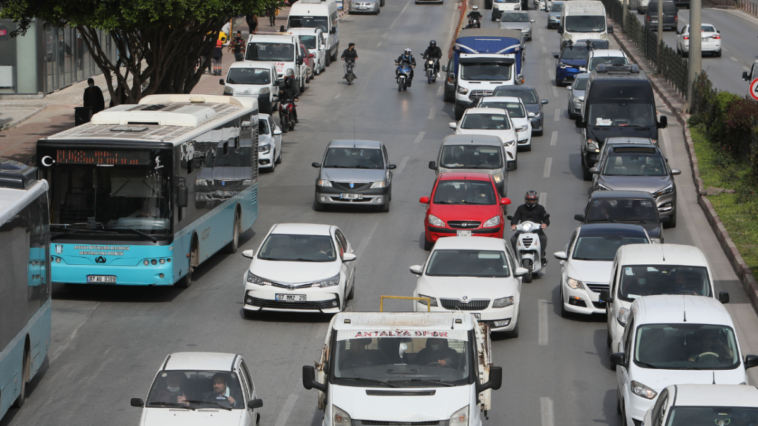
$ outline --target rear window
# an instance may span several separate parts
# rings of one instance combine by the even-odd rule
[[[664,2],[663,5],[663,9],[664,13],[672,13],[678,11],[674,2]],[[649,3],[648,9],[652,15],[657,15],[658,7],[658,6],[657,2],[653,2]]]

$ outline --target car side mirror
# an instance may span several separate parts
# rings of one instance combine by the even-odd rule
[[[671,174],[674,175],[679,175],[681,174],[681,170],[680,169],[672,168],[671,170]]]
[[[505,197],[504,197],[500,199],[500,205],[504,206],[509,205],[511,204],[511,200],[509,198]]]
[[[448,126],[452,129],[456,129],[457,127],[457,123],[455,122],[449,122]]]
[[[143,407],[144,405],[144,401],[140,398],[131,398],[130,403],[131,406],[134,407]]]
[[[477,382],[476,387],[477,394],[486,390],[490,389],[497,390],[501,388],[502,382],[502,367],[492,366],[489,372],[489,380],[485,383],[481,383]]]
[[[273,133],[276,137],[276,135],[280,135],[282,134],[282,130],[278,127],[274,129]]]
[[[661,116],[660,119],[658,127],[661,128],[666,128],[668,123],[667,122],[667,118],[664,114],[664,116]]]
[[[749,76],[747,71],[743,71],[742,78],[742,79],[746,81],[749,80]]]
[[[614,32],[614,28],[613,26],[609,26],[607,27],[607,31],[609,34],[613,34]]]
[[[585,218],[586,217],[582,214],[575,214],[574,217],[575,220],[580,222],[584,222]]]
[[[434,170],[438,169],[437,168],[436,163],[435,161],[430,161],[428,165],[429,169]]]
[[[327,389],[326,385],[316,381],[315,378],[315,367],[308,365],[304,365],[302,369],[302,377],[303,385],[305,389],[309,390],[314,388],[325,393]]]
[[[285,32],[286,30],[284,26],[285,25],[281,25],[279,31],[280,32]]]
[[[723,304],[725,304],[729,303],[730,299],[729,294],[728,292],[720,292],[719,295],[718,300]]]
[[[530,20],[531,23],[534,23],[536,21],[534,20]]]
[[[342,256],[342,261],[344,262],[348,262],[353,261],[357,259],[357,257],[355,254],[351,253],[344,253]]]
[[[242,256],[250,259],[254,258],[254,250],[250,249],[251,250],[245,250],[242,252]]]
[[[177,191],[176,195],[177,201],[177,207],[188,207],[188,187],[186,186],[186,182],[184,178],[177,178]]]
[[[247,408],[251,409],[255,409],[260,408],[263,406],[263,403],[261,399],[254,399],[247,402]]]
[[[547,104],[550,102],[546,99],[543,99],[539,102],[543,105]]]
[[[758,366],[758,356],[756,355],[746,355],[745,358],[745,369],[748,369],[753,367]]]
[[[575,126],[579,128],[583,128],[586,126],[586,122],[584,122],[582,117],[580,116],[575,119]]]
[[[429,197],[424,196],[426,197],[421,197],[419,200],[420,203],[424,204],[428,204],[429,202]]]
[[[553,55],[554,58],[559,59],[559,54],[555,53]]]
[[[331,34],[336,34],[336,27],[332,27],[330,31],[328,32]]]
[[[390,170],[393,170],[397,168],[397,165],[393,164],[389,164],[387,168]]]
[[[613,299],[610,295],[610,294],[609,290],[602,290],[599,295],[599,300],[600,300],[607,303],[612,303]]]
[[[626,366],[625,361],[625,357],[624,353],[614,353],[610,355],[610,360],[612,364],[617,365]],[[758,362],[758,356],[757,358],[756,362],[757,360]]]
[[[312,165],[312,167],[316,168],[320,168],[320,164],[316,162],[313,162]]]
[[[514,272],[514,276],[516,277],[520,277],[528,274],[529,273],[530,273],[528,269],[521,267],[516,267]]]
[[[314,58],[315,57],[314,54],[310,53],[309,56],[309,58]]]
[[[302,57],[298,57],[297,59],[297,63],[298,65],[302,65],[303,63],[303,59]]]
[[[591,167],[589,170],[590,173],[595,174],[599,174],[599,171],[597,167]]]
[[[225,86],[225,82],[224,79],[220,79],[219,82],[219,84],[223,86],[224,84]]]
[[[532,118],[537,116],[536,115],[536,114],[532,112],[529,112],[528,115],[528,117]]]
[[[410,266],[410,272],[416,275],[422,275],[423,272],[422,267],[421,265],[414,265]]]
[[[559,260],[567,260],[567,255],[565,251],[559,251],[561,252],[556,252],[554,253],[554,257]]]
[[[571,91],[573,87],[574,86],[570,85],[565,88],[569,91]]]

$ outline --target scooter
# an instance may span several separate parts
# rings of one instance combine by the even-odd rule
[[[285,101],[281,101],[279,105],[279,113],[282,130],[285,134],[289,130],[294,130],[295,126],[294,115],[294,101],[290,100]]]
[[[411,66],[408,62],[404,62],[399,64],[396,70],[396,79],[398,86],[398,91],[400,92],[406,90],[409,85],[410,77],[412,70]]]
[[[516,249],[516,254],[520,265],[530,272],[523,276],[523,282],[530,283],[534,274],[536,274],[543,269],[539,236],[538,232],[540,228],[540,224],[528,221],[517,224],[516,231],[518,234]],[[508,219],[512,219],[512,216],[508,216]]]
[[[354,65],[354,61],[347,61],[346,64],[347,74],[346,78],[349,86],[350,85],[351,85],[356,76],[353,72]]]
[[[430,84],[436,81],[436,75],[438,67],[439,62],[437,58],[427,58],[425,64],[425,69],[428,82]]]

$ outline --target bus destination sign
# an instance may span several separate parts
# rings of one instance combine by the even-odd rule
[[[115,165],[148,166],[152,165],[149,151],[115,150],[79,149],[57,149],[55,162],[59,164],[83,164],[96,165],[100,164]]]

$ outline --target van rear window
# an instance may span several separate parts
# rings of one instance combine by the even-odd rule
[[[289,16],[289,28],[320,28],[325,34],[328,30],[328,16]]]
[[[664,13],[673,13],[677,11],[676,6],[674,2],[663,2],[663,9]],[[658,7],[658,2],[652,2],[648,4],[648,9],[652,15],[657,15]]]

